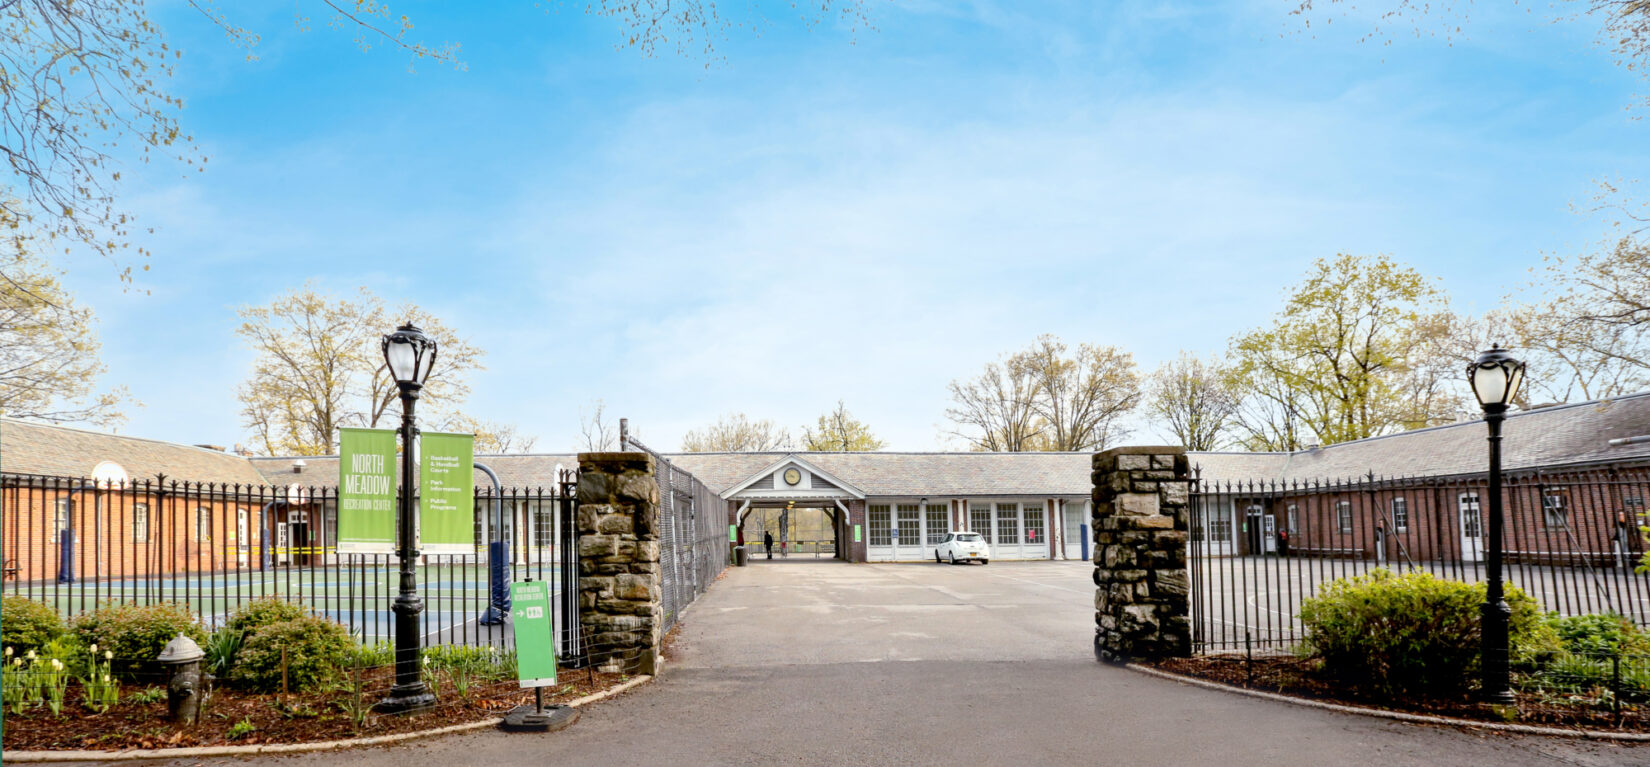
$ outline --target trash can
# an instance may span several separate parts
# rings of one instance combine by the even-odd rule
[[[737,546],[735,549],[735,565],[738,567],[745,567],[748,563],[748,552],[745,546]]]

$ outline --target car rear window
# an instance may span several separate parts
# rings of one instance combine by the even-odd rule
[[[956,537],[959,542],[979,542],[981,539],[980,535],[976,533],[970,533],[966,534],[960,534]]]

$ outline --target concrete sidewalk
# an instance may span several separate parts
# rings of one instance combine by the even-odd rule
[[[980,565],[821,565],[733,569],[687,612],[665,676],[641,690],[587,709],[577,726],[550,736],[513,736],[489,731],[392,748],[250,761],[257,764],[466,765],[1055,765],[1220,765],[1224,767],[1272,767],[1340,765],[1650,765],[1650,748],[1493,734],[1403,724],[1263,701],[1164,681],[1095,662],[1092,655],[1092,588],[1086,563],[1045,562]]]

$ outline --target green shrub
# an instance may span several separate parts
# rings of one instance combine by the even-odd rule
[[[233,683],[252,691],[274,692],[282,689],[282,654],[285,650],[288,688],[292,692],[315,690],[340,679],[354,657],[355,646],[350,634],[342,625],[318,616],[304,616],[299,618],[263,626],[246,637],[237,655],[229,677]]]
[[[124,604],[105,605],[92,612],[76,617],[71,624],[72,631],[84,646],[97,645],[100,652],[113,651],[115,671],[128,674],[154,671],[157,667],[154,662],[167,643],[180,634],[187,636],[198,643],[205,643],[207,636],[189,606],[177,603],[157,603],[146,605]]]
[[[1561,617],[1555,613],[1547,616],[1544,622],[1552,628],[1561,641],[1564,651],[1584,656],[1607,658],[1619,652],[1628,656],[1650,654],[1650,637],[1624,616],[1614,613],[1598,613],[1579,616]]]
[[[1487,586],[1439,579],[1425,572],[1397,575],[1383,568],[1362,576],[1335,580],[1323,585],[1317,597],[1303,600],[1300,615],[1306,630],[1306,645],[1324,663],[1325,670],[1353,683],[1365,685],[1382,694],[1417,693],[1439,695],[1461,692],[1475,676],[1480,660],[1480,614]],[[1510,635],[1514,658],[1552,649],[1553,632],[1545,630],[1536,602],[1517,588],[1507,587],[1505,597],[1512,610]]]
[[[30,650],[38,649],[64,634],[65,628],[61,618],[54,609],[42,603],[18,596],[0,597],[0,645],[11,649],[15,656],[20,656]]]
[[[371,644],[362,644],[355,649],[352,658],[351,667],[363,669],[393,665],[395,661],[394,646],[392,642],[380,640]]]
[[[225,628],[247,635],[267,625],[295,620],[309,616],[311,612],[301,605],[285,601],[277,597],[269,597],[254,600],[244,603],[232,611],[224,625]]]
[[[212,632],[203,647],[205,654],[203,665],[207,672],[219,678],[226,678],[229,674],[240,648],[244,642],[245,635],[242,631],[225,626]]]

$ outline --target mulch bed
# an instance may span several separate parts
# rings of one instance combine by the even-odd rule
[[[1650,706],[1623,703],[1620,712],[1612,710],[1607,700],[1586,696],[1569,696],[1517,691],[1516,716],[1504,716],[1466,695],[1454,698],[1412,698],[1396,699],[1341,681],[1322,671],[1316,659],[1273,655],[1255,656],[1250,663],[1243,655],[1214,655],[1189,658],[1172,658],[1146,664],[1163,671],[1230,685],[1328,702],[1416,714],[1453,717],[1488,722],[1512,722],[1544,726],[1577,727],[1634,732],[1650,732]]]
[[[533,701],[533,691],[520,689],[514,680],[472,684],[462,699],[445,679],[438,690],[439,706],[411,715],[383,716],[369,714],[359,728],[348,711],[354,696],[349,691],[283,695],[244,693],[225,688],[216,689],[208,699],[199,722],[186,728],[169,723],[165,698],[153,703],[130,702],[130,696],[143,688],[132,685],[123,689],[121,702],[103,714],[94,714],[80,704],[78,684],[71,687],[61,715],[55,717],[43,706],[18,715],[5,713],[4,750],[57,750],[80,749],[111,750],[314,742],[417,731],[496,718],[512,707]],[[617,686],[631,677],[620,674],[566,668],[559,673],[559,686],[545,689],[545,704],[566,702]],[[367,704],[383,696],[392,681],[392,669],[381,669],[363,682]],[[253,728],[233,740],[229,730],[245,719]]]

